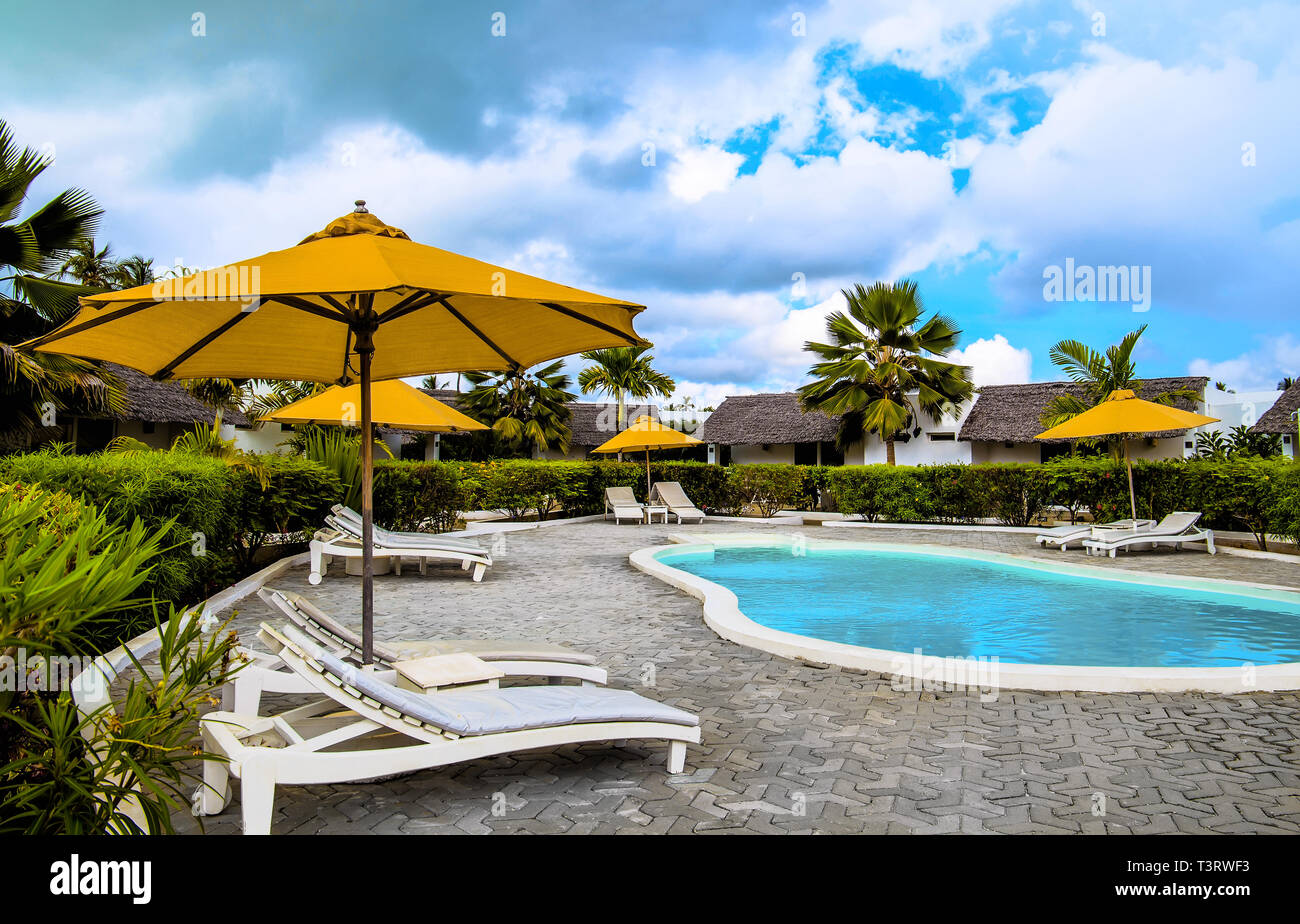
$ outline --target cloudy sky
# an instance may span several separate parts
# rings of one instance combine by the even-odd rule
[[[81,185],[107,209],[100,237],[118,254],[145,253],[161,265],[211,266],[289,245],[366,198],[372,211],[418,240],[647,305],[637,327],[656,344],[657,363],[699,402],[799,385],[808,365],[801,343],[818,338],[845,284],[916,278],[928,308],[950,315],[964,331],[961,353],[981,384],[1055,378],[1047,350],[1062,337],[1104,346],[1145,322],[1140,374],[1207,374],[1240,388],[1269,387],[1282,375],[1300,373],[1300,313],[1294,277],[1300,243],[1300,11],[1295,4],[1155,1],[1096,6],[1082,0],[881,0],[877,2],[515,2],[193,2],[189,3],[44,3],[6,12],[6,54],[0,57],[0,113],[22,140],[56,156],[36,194]],[[1150,276],[1149,302],[1045,299],[1044,272],[1071,266],[1133,266]]]

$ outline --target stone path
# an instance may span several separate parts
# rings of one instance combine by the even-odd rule
[[[627,554],[680,532],[721,533],[779,528],[736,525],[618,527],[598,521],[509,534],[489,576],[478,586],[452,569],[376,579],[377,634],[380,638],[477,636],[524,637],[561,641],[601,655],[613,686],[636,689],[702,716],[703,744],[689,749],[685,775],[667,776],[664,746],[572,746],[477,761],[376,784],[277,788],[275,833],[1053,833],[1300,832],[1300,697],[1293,693],[1256,695],[1003,693],[990,703],[971,693],[898,692],[880,676],[790,662],[721,640],[703,624],[698,602],[629,567]],[[1165,552],[1093,563],[1300,586],[1300,565],[1219,555]],[[807,535],[861,541],[950,543],[1060,559],[1060,553],[1036,551],[1026,535],[922,530],[808,530]],[[313,589],[300,568],[275,584],[305,593],[351,624],[359,623],[358,582],[335,573]],[[246,601],[235,625],[247,640],[270,611],[256,598]],[[238,803],[204,824],[213,834],[238,831]],[[188,814],[177,821],[182,830],[198,830]]]

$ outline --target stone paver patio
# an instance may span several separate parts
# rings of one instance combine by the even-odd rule
[[[723,524],[636,527],[595,521],[512,533],[482,585],[451,569],[376,579],[377,637],[527,637],[567,643],[602,656],[613,686],[636,689],[702,716],[703,744],[689,748],[684,775],[665,774],[666,746],[573,746],[487,759],[369,784],[277,788],[274,833],[1053,833],[1300,832],[1300,696],[1293,693],[1248,695],[1004,693],[987,703],[974,692],[898,692],[882,676],[792,662],[722,641],[702,623],[700,603],[631,568],[627,554],[677,533],[701,534],[765,530],[858,541],[952,543],[1061,560],[1061,553],[1037,551],[1028,536],[1010,533],[883,529],[843,530]],[[1068,552],[1067,560],[1300,587],[1300,564],[1164,551],[1101,562]],[[321,586],[309,587],[302,567],[272,584],[305,593],[353,626],[359,622],[359,585],[336,564]],[[235,625],[247,642],[271,612],[256,597],[244,601]],[[236,802],[223,815],[203,820],[209,833],[238,832]],[[179,829],[196,832],[197,822],[184,815]]]

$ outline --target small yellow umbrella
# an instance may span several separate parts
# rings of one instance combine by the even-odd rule
[[[404,430],[445,432],[487,430],[486,426],[401,380],[384,380],[371,385],[371,414],[373,424]],[[336,386],[287,405],[263,416],[260,420],[291,424],[314,424],[360,426],[361,393],[358,385]]]
[[[652,417],[645,415],[639,417],[626,429],[592,451],[596,453],[613,453],[645,450],[646,456],[647,499],[650,491],[650,465],[649,452],[653,450],[682,448],[695,445],[702,445],[701,441],[669,427]]]
[[[1136,509],[1131,460],[1128,448],[1128,435],[1178,430],[1182,431],[1219,421],[1219,419],[1140,399],[1130,389],[1112,391],[1106,400],[1069,420],[1037,435],[1035,439],[1073,439],[1122,435],[1127,469],[1132,516],[1136,521]]]

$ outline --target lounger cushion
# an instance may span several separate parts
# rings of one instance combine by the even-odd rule
[[[531,686],[479,691],[452,691],[423,694],[407,691],[378,679],[373,674],[348,665],[326,652],[318,658],[325,669],[366,696],[437,728],[463,736],[472,736],[565,725],[610,722],[657,722],[694,727],[699,720],[690,714],[631,692],[595,687],[556,686]]]
[[[439,639],[438,640],[392,641],[386,643],[386,647],[398,655],[398,660],[456,653],[469,653],[485,661],[547,661],[570,664],[596,665],[596,658],[589,654],[560,645],[508,639],[473,640]]]

